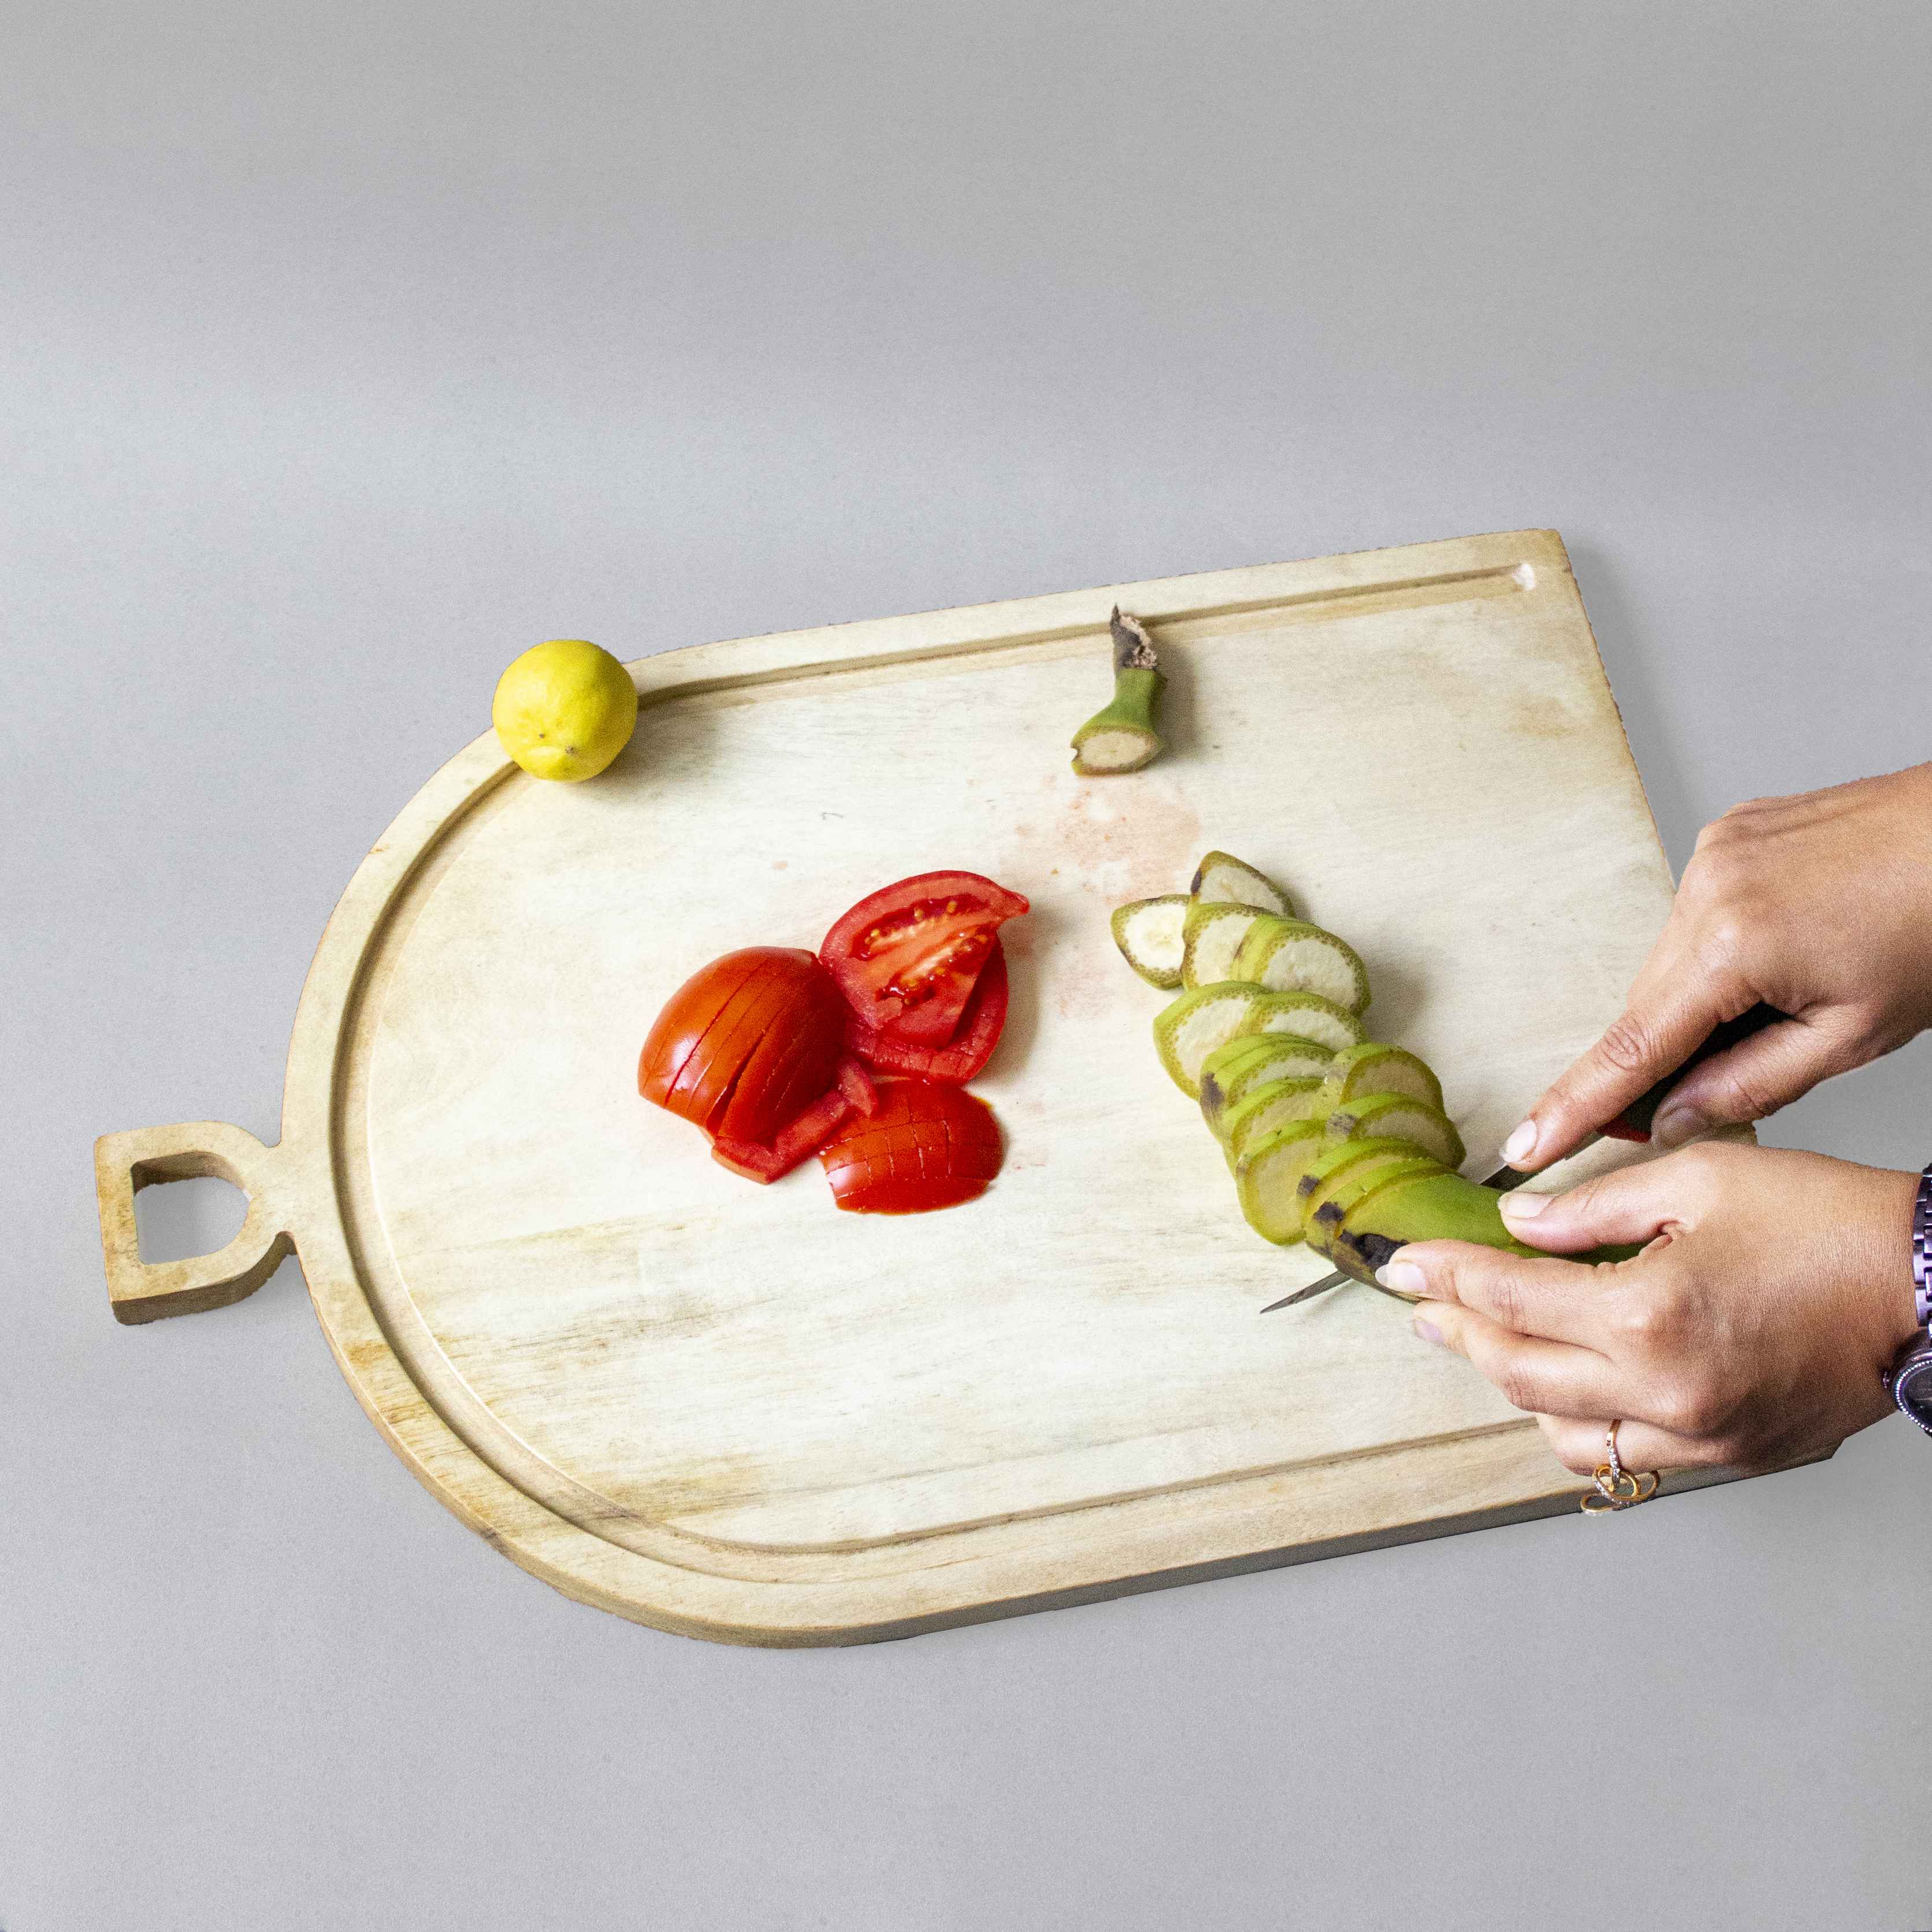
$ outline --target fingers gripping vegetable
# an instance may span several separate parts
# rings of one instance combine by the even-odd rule
[[[1551,1447],[1569,1467],[1586,1474],[1600,1462],[1609,1418],[1622,1418],[1618,1442],[1629,1466],[1765,1468],[1818,1454],[1892,1410],[1882,1377],[1915,1328],[1912,1298],[1898,1287],[1908,1276],[1916,1177],[1804,1153],[1714,1143],[1602,1175],[1556,1195],[1514,1192],[1496,1202],[1507,1228],[1558,1261],[1437,1244],[1402,1250],[1386,1266],[1384,1286],[1425,1298],[1417,1332],[1461,1354],[1538,1422]],[[1647,1244],[1616,1268],[1570,1266],[1604,1240]]]
[[[910,877],[862,899],[832,925],[819,954],[861,1024],[898,1043],[939,1048],[952,1042],[975,985],[991,961],[1000,924],[1028,910],[1028,901],[988,878],[970,872],[938,872]]]
[[[982,1194],[998,1171],[1002,1152],[998,1126],[986,1104],[958,1088],[914,1081],[892,1081],[880,1089],[878,1107],[871,1117],[849,1121],[823,1149],[821,1159],[837,1204],[849,1212],[885,1214],[918,1213],[958,1204]]]
[[[1112,702],[1081,726],[1072,738],[1073,771],[1082,776],[1114,775],[1140,770],[1158,756],[1164,746],[1154,723],[1154,710],[1164,682],[1152,640],[1139,620],[1115,608],[1111,618],[1116,686]]]

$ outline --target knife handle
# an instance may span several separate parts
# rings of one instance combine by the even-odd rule
[[[1734,1018],[1720,1025],[1682,1064],[1634,1100],[1601,1130],[1606,1136],[1630,1141],[1648,1142],[1656,1109],[1670,1089],[1691,1069],[1774,1023],[1790,1018],[1790,1016],[1761,1001]]]

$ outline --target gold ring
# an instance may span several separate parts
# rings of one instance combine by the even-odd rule
[[[1622,1466],[1616,1440],[1621,1420],[1612,1420],[1606,1428],[1605,1444],[1607,1460],[1593,1472],[1594,1489],[1580,1497],[1580,1508],[1582,1513],[1592,1515],[1613,1513],[1647,1501],[1657,1493],[1660,1478],[1655,1472],[1634,1472]]]

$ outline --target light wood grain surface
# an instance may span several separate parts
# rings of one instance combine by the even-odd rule
[[[1668,910],[1671,883],[1560,540],[1529,531],[706,646],[640,662],[638,731],[612,770],[582,787],[536,783],[482,737],[430,780],[357,871],[317,952],[296,1022],[278,1147],[213,1123],[106,1136],[98,1150],[104,1239],[116,1313],[128,1322],[214,1306],[250,1292],[294,1244],[331,1342],[362,1403],[422,1479],[499,1549],[572,1595],[660,1627],[736,1642],[852,1642],[1570,1508],[1579,1486],[1467,1364],[1416,1341],[1401,1309],[1352,1288],[1263,1321],[1256,1311],[1325,1264],[1263,1244],[1241,1222],[1218,1148],[1158,1066],[1148,1026],[1162,1001],[1114,953],[1107,916],[1121,899],[1180,889],[1208,846],[1251,859],[1364,955],[1376,993],[1368,1023],[1437,1066],[1478,1173],[1546,1081],[1611,1017]],[[1006,1168],[983,1200],[940,1215],[881,1220],[836,1214],[815,1165],[766,1190],[727,1174],[691,1128],[637,1098],[637,1046],[663,998],[704,960],[742,944],[814,945],[846,904],[890,879],[940,865],[986,872],[1030,896],[1035,910],[1010,933],[1014,1008],[982,1090],[1007,1136]],[[1165,758],[1134,777],[1081,781],[1067,770],[1066,736],[1107,692],[1106,616],[1117,599],[1150,622],[1170,674]],[[249,1222],[220,1256],[149,1268],[134,1246],[134,1188],[216,1172],[250,1192]]]

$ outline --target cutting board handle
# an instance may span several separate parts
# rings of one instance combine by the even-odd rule
[[[282,1149],[269,1148],[242,1129],[220,1122],[201,1120],[102,1136],[95,1144],[96,1180],[106,1271],[113,1314],[125,1324],[230,1305],[254,1292],[295,1250],[278,1184]],[[242,1228],[217,1253],[164,1263],[146,1263],[140,1253],[134,1196],[143,1187],[159,1183],[211,1176],[228,1181],[246,1193],[250,1203]]]

